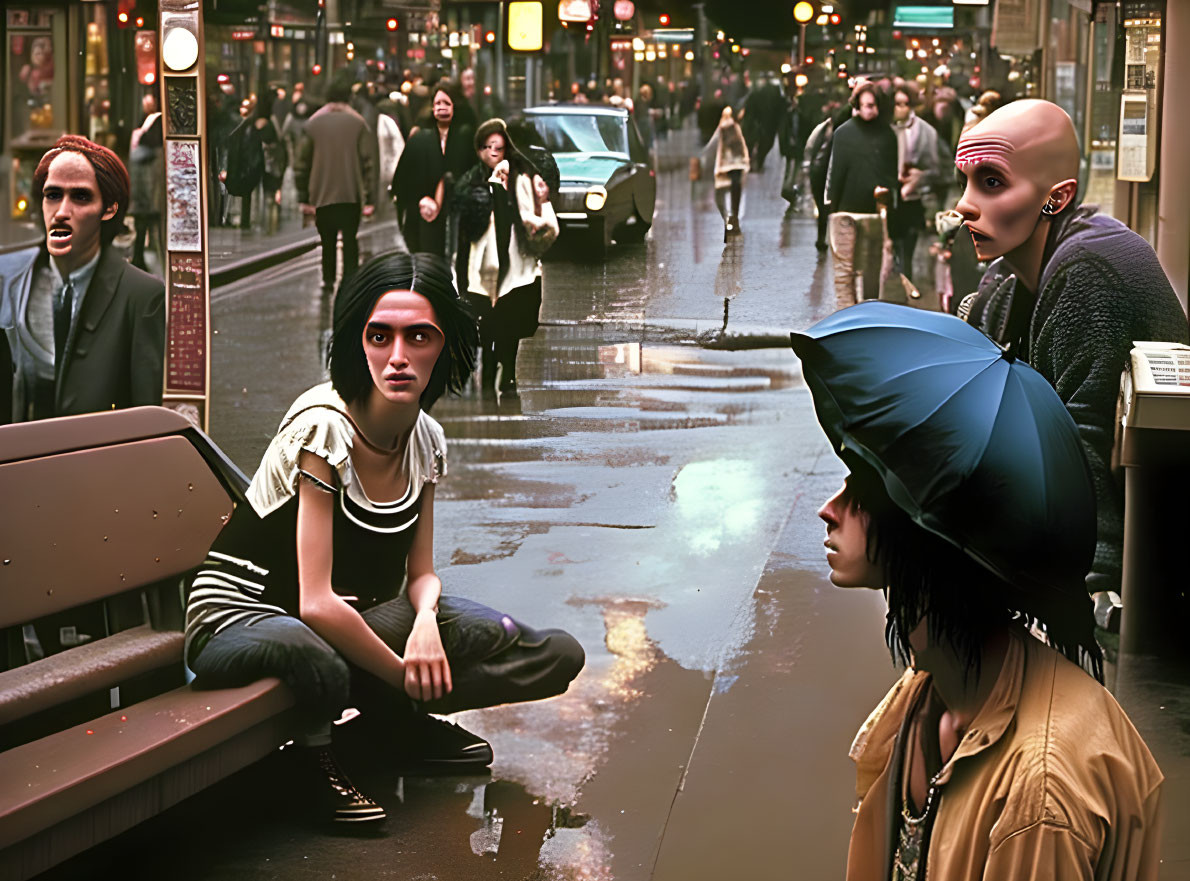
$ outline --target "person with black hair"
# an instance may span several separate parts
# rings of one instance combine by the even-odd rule
[[[310,117],[305,125],[295,165],[295,184],[302,213],[314,216],[322,247],[322,283],[324,291],[329,292],[336,282],[337,241],[341,233],[343,242],[343,279],[357,270],[359,255],[357,236],[361,216],[370,217],[374,212],[376,181],[376,140],[363,118],[350,105],[352,82],[347,76],[339,76],[332,82],[327,94],[328,102]]]
[[[897,187],[897,139],[881,106],[886,100],[873,83],[864,81],[855,86],[849,101],[855,116],[835,128],[825,186],[825,206],[831,217],[828,229],[830,247],[833,255],[836,302],[838,309],[853,304],[859,299],[874,299],[878,296],[883,260],[883,229],[874,193],[877,188],[893,189]],[[862,296],[857,295],[857,280],[862,290]]]
[[[481,604],[444,595],[433,562],[434,486],[447,474],[446,441],[441,427],[427,412],[442,393],[459,393],[470,375],[478,336],[474,319],[455,291],[447,263],[438,255],[391,252],[374,257],[342,285],[335,300],[329,381],[302,393],[286,413],[247,491],[248,503],[238,506],[189,584],[184,653],[199,688],[237,687],[267,676],[279,676],[292,690],[305,725],[300,744],[321,790],[323,817],[340,824],[359,824],[384,819],[384,809],[357,790],[330,751],[332,723],[347,707],[355,707],[373,739],[432,767],[484,766],[493,760],[489,743],[459,727],[427,715],[549,697],[564,692],[585,663],[582,647],[563,630],[535,630]]]
[[[1095,545],[1094,489],[1077,428],[1043,377],[952,317],[884,303],[863,303],[836,314],[792,339],[821,425],[849,472],[842,487],[817,512],[826,525],[826,559],[834,586],[882,589],[889,604],[884,635],[894,660],[909,667],[860,728],[850,751],[857,768],[857,805],[846,870],[847,881],[948,879],[952,881],[1068,881],[1156,879],[1159,859],[1162,774],[1144,742],[1112,695],[1103,686],[1103,657],[1083,582]]]
[[[513,398],[518,395],[515,373],[519,340],[533,336],[537,329],[542,298],[542,270],[540,258],[559,234],[559,224],[549,199],[549,188],[535,166],[513,144],[503,119],[490,119],[481,124],[475,136],[475,149],[480,162],[464,175],[457,185],[454,199],[459,216],[457,274],[469,303],[479,318],[481,350],[481,393],[495,397],[498,365],[500,395]]]
[[[424,251],[446,256],[448,241],[447,220],[451,212],[450,200],[455,183],[477,162],[472,146],[473,131],[462,122],[455,119],[455,108],[464,100],[451,79],[441,79],[435,85],[431,93],[431,102],[434,124],[411,133],[391,181],[391,189],[396,205],[398,223],[406,245],[412,251]]]

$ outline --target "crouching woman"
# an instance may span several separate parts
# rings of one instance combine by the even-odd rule
[[[433,505],[435,484],[446,474],[445,439],[440,425],[425,412],[444,391],[459,392],[471,372],[477,339],[476,323],[458,297],[444,259],[428,254],[389,253],[375,258],[343,284],[336,298],[330,359],[331,380],[302,393],[286,414],[250,485],[247,504],[238,507],[190,584],[186,624],[186,658],[199,687],[233,687],[267,676],[279,676],[294,692],[305,722],[301,743],[320,783],[324,816],[334,822],[359,823],[384,819],[385,810],[352,786],[331,752],[332,722],[350,705],[361,710],[361,720],[409,758],[444,767],[492,762],[491,746],[477,736],[428,715],[548,697],[565,691],[584,664],[584,651],[570,635],[559,630],[536,631],[480,604],[444,596],[433,565]]]

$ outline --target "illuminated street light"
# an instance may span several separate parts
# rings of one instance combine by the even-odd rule
[[[803,88],[809,83],[809,77],[803,73],[798,73],[795,77],[795,85],[799,88]]]
[[[796,21],[801,24],[806,24],[814,17],[815,13],[813,5],[805,0],[800,0],[800,2],[796,3],[793,9],[793,16]]]

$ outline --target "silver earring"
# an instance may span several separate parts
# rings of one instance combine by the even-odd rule
[[[1042,209],[1043,214],[1052,216],[1057,213],[1058,205],[1057,201],[1050,199]]]

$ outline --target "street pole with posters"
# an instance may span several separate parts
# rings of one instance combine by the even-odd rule
[[[165,165],[166,225],[166,339],[163,405],[181,413],[206,432],[209,426],[210,328],[207,240],[204,220],[206,216],[205,71],[203,39],[202,0],[159,0],[159,40],[162,75],[160,79]]]

